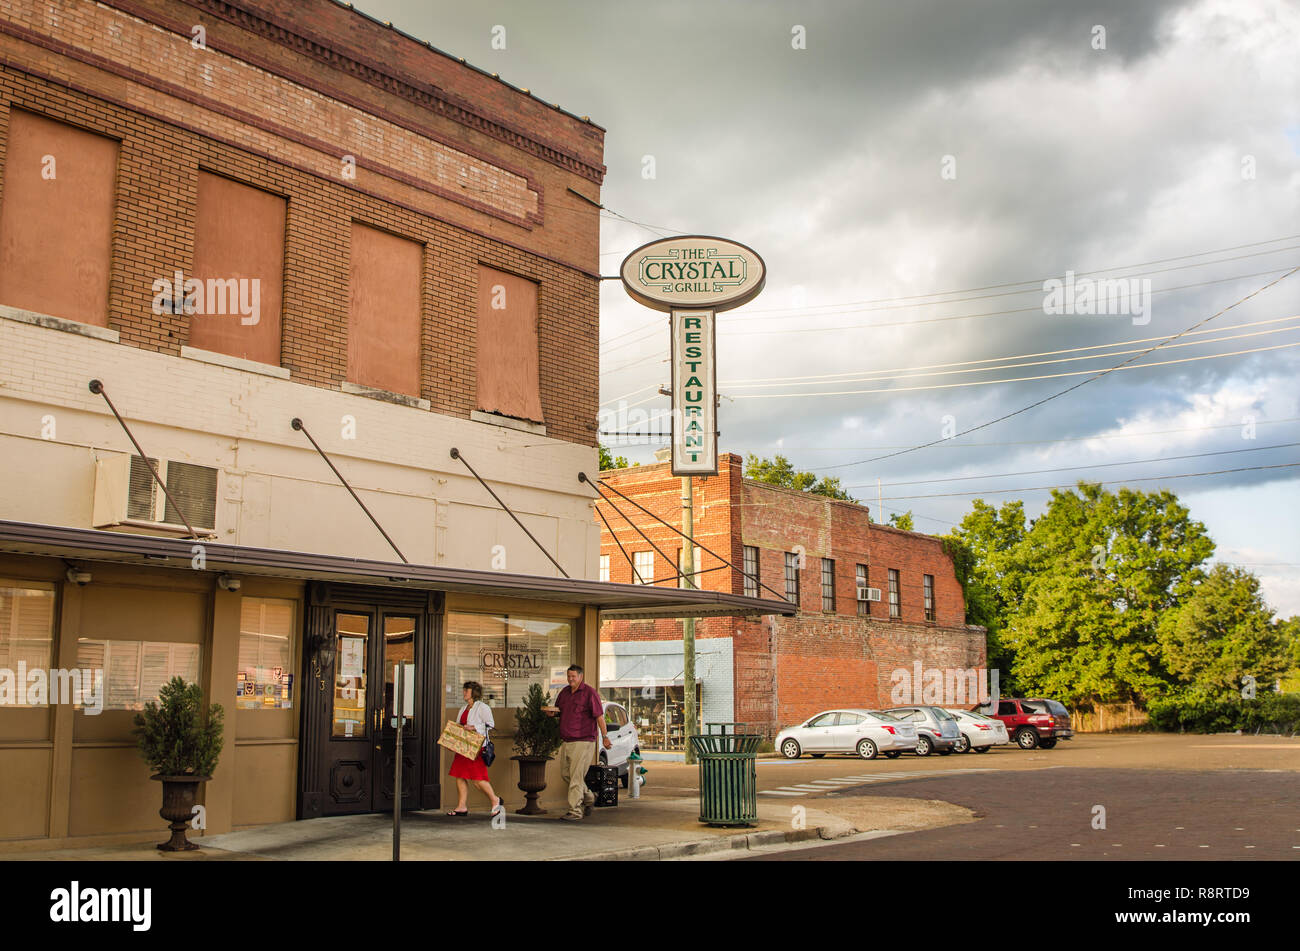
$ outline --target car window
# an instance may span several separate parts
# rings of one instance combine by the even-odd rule
[[[1026,713],[1042,714],[1047,712],[1046,704],[1041,701],[1020,700],[1021,706]]]
[[[1052,700],[1045,701],[1048,711],[1053,714],[1056,715],[1068,716],[1068,711],[1061,703]]]
[[[805,724],[809,727],[829,727],[835,725],[836,712],[822,714]]]
[[[838,726],[856,725],[862,723],[864,719],[862,715],[853,713],[843,712],[838,715]]]
[[[932,708],[932,711],[939,720],[953,720],[956,718],[946,710],[939,708]]]
[[[1014,701],[1000,701],[998,711],[999,715],[1008,716],[1013,716],[1017,714],[1016,705]]]
[[[883,711],[869,711],[871,716],[887,723],[891,723],[896,722],[898,718],[894,715]]]
[[[605,717],[607,728],[617,729],[623,726],[628,722],[626,712],[622,707],[612,704],[608,704],[605,709]]]

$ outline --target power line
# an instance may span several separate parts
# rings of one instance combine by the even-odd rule
[[[734,386],[760,382],[778,384],[788,381],[823,380],[851,377],[860,373],[897,373],[921,370],[968,366],[1005,360],[1016,360],[1102,349],[1162,340],[1162,336],[1118,341],[1109,343],[998,357],[946,363],[874,370],[865,369],[838,373],[784,377],[768,377],[721,381],[720,385]],[[1241,323],[1228,327],[1194,331],[1186,336],[1220,333],[1256,326],[1268,325],[1300,319],[1300,315],[1288,316]]]
[[[1029,307],[971,314],[945,316],[899,321],[890,321],[829,327],[798,327],[775,331],[739,331],[734,334],[720,332],[719,336],[747,336],[785,335],[797,333],[814,333],[877,329],[887,327],[904,327],[939,322],[1009,316],[1028,313],[1043,314],[1042,306]],[[1182,285],[1154,289],[1151,295],[1167,293],[1271,275],[1288,270],[1289,266],[1285,268],[1279,268]],[[611,348],[615,350],[647,340],[654,335],[654,328],[649,328],[650,332],[637,340],[627,342]],[[619,368],[624,369],[655,359],[658,354],[649,354]],[[603,371],[602,375],[614,371]]]
[[[1137,354],[1118,365],[1104,370],[1063,390],[1033,402],[1025,406],[974,427],[958,435],[963,436],[1007,420],[1067,394],[1128,365],[1144,354]],[[1284,280],[1300,269],[1294,268],[1286,273],[1170,338],[1165,343],[1171,342],[1200,327]],[[943,442],[942,438],[906,449],[856,462],[827,467],[823,469],[843,468],[859,464],[874,462],[922,449]],[[1150,348],[1149,353],[1164,345],[1163,343]]]
[[[1283,464],[1244,467],[1193,473],[1114,480],[1077,480],[1086,484],[1109,485],[1156,481],[1162,481],[1243,472],[1293,468],[1300,467],[1300,462]],[[1044,490],[1074,488],[1077,484],[1060,484],[1054,485],[1024,487],[1005,489],[989,489],[947,493],[889,497],[883,501],[894,502],[928,498],[943,498],[977,496],[992,494],[1019,493]]]
[[[967,481],[981,479],[989,479],[1075,470],[1143,464],[1239,453],[1265,451],[1281,448],[1291,448],[1300,445],[1300,441],[1266,446],[1186,454],[1120,462],[1098,463],[1001,473],[990,473],[970,476],[878,483],[883,486],[917,485],[934,484],[955,481]],[[873,483],[862,483],[842,486],[846,489],[868,487]]]
[[[1100,359],[1121,355],[1141,352],[1140,348],[1070,357],[1061,357],[1054,359],[1021,363],[1006,363],[980,367],[969,367],[962,369],[943,369],[919,373],[899,373],[895,371],[880,371],[895,374],[891,376],[870,376],[831,380],[820,378],[802,380],[797,377],[787,378],[790,382],[754,383],[720,382],[719,386],[762,387],[783,387],[819,385],[831,382],[845,383],[868,382],[970,373],[977,373]],[[1196,333],[1215,333],[1221,336],[1169,345],[1168,349],[1205,345],[1230,340],[1289,332],[1300,329],[1298,325],[1237,334],[1225,333],[1236,327],[1214,328]],[[1244,326],[1295,320],[1300,320],[1300,314],[1256,322]],[[1077,348],[1082,350],[1119,346],[1123,344],[1115,343],[1096,347]],[[960,366],[962,364],[940,364],[935,367]],[[1163,338],[1148,338],[1140,343]],[[1008,357],[1007,360],[1017,360],[1021,357]]]
[[[811,306],[818,307],[853,307],[859,305],[915,300],[922,298],[972,293],[978,291],[1017,286],[1021,284],[1038,284],[1040,289],[1043,282],[1058,276],[1054,275],[1047,278],[1041,278],[914,295],[907,295],[851,302],[831,303]],[[1300,238],[1300,233],[1261,241],[1132,264],[1119,265],[1076,272],[1076,275],[1087,275],[1159,264],[1195,257],[1199,257]],[[746,310],[743,315],[746,319],[779,313],[782,309]],[[605,339],[600,343],[605,344],[624,336],[643,331],[647,328],[635,328]],[[936,304],[958,302],[955,300],[931,302]],[[1201,262],[1198,266],[1205,266],[1220,262]],[[1259,254],[1267,254],[1286,249],[1274,249]],[[808,314],[808,316],[824,316],[824,314]],[[805,313],[809,308],[801,308]]]
[[[1262,352],[1266,352],[1300,346],[1300,341],[1292,343],[1148,363],[1129,366],[1131,360],[1157,349],[1153,347],[1142,351],[1125,363],[1099,371],[1089,370],[1071,371],[1022,377],[917,386],[894,387],[862,390],[803,393],[737,394],[729,397],[734,400],[751,399],[790,399],[932,390],[1043,380],[1085,375],[1092,373],[1097,375],[1068,389],[1008,415],[948,438],[956,438],[1030,409],[1100,377],[1119,370],[1131,370],[1178,364]],[[941,438],[905,451],[912,451],[945,441]],[[653,397],[628,406],[633,407],[650,401]],[[838,468],[859,463],[847,463],[826,468]],[[862,462],[878,461],[874,459]]]
[[[946,440],[943,447],[956,449],[1036,445],[1042,445],[1103,439],[1132,438],[1190,432],[1199,432],[1217,429],[1239,428],[1242,423],[1225,423],[1213,425],[1131,433],[1112,433],[1060,438],[1056,439],[988,442],[954,443]],[[877,450],[907,448],[899,445],[869,446],[843,446],[817,447],[769,445],[761,448],[786,452],[827,451],[873,451]],[[1299,416],[1272,420],[1260,420],[1254,425],[1261,426],[1300,421]]]

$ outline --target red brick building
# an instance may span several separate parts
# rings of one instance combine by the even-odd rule
[[[706,618],[696,621],[698,687],[703,721],[742,721],[768,735],[831,706],[875,707],[889,706],[895,671],[904,670],[982,668],[986,658],[985,629],[965,624],[963,593],[939,538],[871,523],[868,507],[746,480],[740,455],[721,454],[719,476],[693,480],[695,541],[735,565],[728,569],[717,556],[696,547],[697,585],[710,590],[798,600],[797,617],[756,619]],[[679,748],[676,723],[682,698],[680,620],[622,620],[607,622],[600,630],[603,692],[631,706],[649,748]],[[661,551],[657,553],[607,501],[598,504],[616,537],[602,523],[601,571],[610,581],[679,586],[674,559],[680,559],[682,537],[614,495],[614,501]],[[602,472],[605,481],[678,528],[682,518],[681,480],[663,463]]]

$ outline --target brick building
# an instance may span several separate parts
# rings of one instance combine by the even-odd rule
[[[595,582],[600,537],[578,472],[596,470],[599,217],[603,129],[332,0],[15,0],[0,11],[0,842],[157,834],[160,793],[129,737],[132,717],[173,674],[196,683],[227,711],[223,757],[201,795],[212,831],[286,819],[390,809],[394,801],[393,665],[414,665],[418,690],[404,745],[402,802],[429,809],[455,794],[436,737],[466,678],[482,681],[507,750],[516,706],[530,683],[551,687],[573,659],[595,670],[601,617],[706,612],[769,613],[757,600],[711,592],[657,592]],[[16,670],[82,672],[103,689],[69,698],[14,690]],[[98,379],[157,470],[156,478],[91,381]],[[393,540],[391,546],[308,439],[309,433]],[[491,769],[497,788],[511,795],[514,767],[506,754]],[[547,550],[541,552],[486,490],[489,484]]]
[[[769,598],[787,597],[799,605],[795,617],[705,618],[696,622],[698,695],[702,721],[740,721],[770,735],[823,709],[839,706],[875,708],[889,706],[895,671],[940,670],[983,668],[986,658],[985,629],[965,624],[963,593],[939,538],[869,522],[868,507],[743,479],[743,460],[736,454],[721,454],[718,476],[693,480],[697,584],[704,589]],[[606,694],[630,705],[643,726],[647,748],[680,748],[680,705],[683,698],[681,620],[611,620],[600,629],[601,676]],[[601,572],[608,580],[676,587],[682,537],[614,495],[614,502],[659,549],[659,553],[606,502],[598,503],[617,539],[602,524]],[[604,480],[673,526],[682,526],[681,481],[666,462],[603,472]],[[735,565],[730,569],[705,547]]]

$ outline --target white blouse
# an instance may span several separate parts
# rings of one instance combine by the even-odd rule
[[[482,736],[487,737],[489,730],[495,727],[494,720],[489,706],[481,701],[472,701],[466,723],[467,727],[477,730]],[[459,723],[460,714],[464,713],[464,706],[456,718]]]

